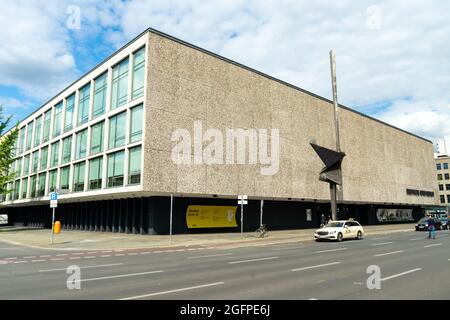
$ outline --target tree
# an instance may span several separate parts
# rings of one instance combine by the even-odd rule
[[[12,117],[12,115],[5,119],[3,112],[3,107],[4,106],[0,105],[0,194],[6,194],[12,191],[7,188],[8,183],[12,181],[16,177],[16,173],[10,170],[11,165],[14,161],[14,152],[15,144],[17,140],[18,136],[18,129],[17,125],[13,128],[5,133],[6,128],[7,129]]]

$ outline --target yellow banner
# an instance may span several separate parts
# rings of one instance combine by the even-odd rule
[[[188,228],[208,228],[231,227],[237,227],[236,218],[236,212],[237,206],[210,206],[190,205],[187,209],[186,216],[186,220]]]

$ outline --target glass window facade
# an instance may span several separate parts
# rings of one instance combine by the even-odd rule
[[[78,119],[78,123],[79,125],[84,123],[88,121],[89,119],[89,112],[90,88],[90,84],[88,84],[79,90],[79,98]]]
[[[111,105],[111,109],[114,109],[123,105],[127,102],[128,90],[128,76],[129,60],[130,59],[126,58],[112,69],[112,84]]]
[[[48,147],[45,147],[41,149],[41,157],[40,170],[42,170],[47,169],[48,165]]]
[[[145,62],[145,48],[142,48],[133,54],[133,68],[132,95],[132,99],[136,99],[143,96],[144,92],[144,78],[145,74],[144,70]]]
[[[130,143],[139,142],[142,138],[143,116],[143,107],[144,106],[140,105],[131,109],[130,130]]]
[[[30,166],[30,155],[28,155],[24,157],[24,161],[23,168],[24,166],[23,175],[27,175],[31,172],[29,172]]]
[[[131,148],[129,151],[129,160],[128,167],[129,165],[128,178],[128,184],[139,184],[141,180],[141,147],[139,146],[140,147]]]
[[[19,138],[19,153],[23,153],[25,150],[25,143],[26,131],[26,127],[24,127],[20,129]]]
[[[22,176],[22,167],[23,159],[21,158],[20,157],[17,161],[16,173],[18,177]]]
[[[27,126],[26,146],[26,150],[28,150],[30,149],[32,145],[33,127],[33,122],[30,122]]]
[[[446,170],[448,169],[448,163],[443,163],[443,169]]]
[[[41,197],[45,195],[45,190],[46,176],[46,172],[39,174],[38,179],[37,197]]]
[[[72,141],[72,136],[69,136],[62,141],[62,149],[63,147],[62,154],[62,165],[71,161],[71,157]]]
[[[45,111],[44,118],[43,137],[43,142],[45,142],[49,140],[50,133],[51,119],[51,111],[52,111],[51,109],[46,112]]]
[[[440,163],[436,164],[436,166],[437,170],[441,170],[442,168],[441,164]]]
[[[37,176],[35,175],[34,175],[30,177],[30,196],[31,198],[35,198],[36,196],[36,183],[37,179],[36,181]]]
[[[53,137],[60,135],[61,131],[62,119],[63,103],[61,102],[57,104],[54,109],[54,113],[53,132]]]
[[[49,171],[49,192],[53,192],[56,191],[57,183],[57,170],[51,170],[53,171]]]
[[[85,166],[85,162],[81,162],[74,165],[73,187],[73,191],[84,191],[84,184]]]
[[[126,128],[125,130],[126,124],[126,112],[122,112],[122,113],[110,118],[109,133],[109,149],[115,148],[119,147],[124,146],[125,142]]]
[[[24,178],[23,180],[22,178],[21,193],[21,198],[23,199],[27,198],[28,184],[28,178]]]
[[[75,106],[75,94],[73,94],[67,98],[66,101],[66,108],[64,124],[64,132],[70,131],[73,127],[73,118]]]
[[[87,129],[84,130],[76,134],[76,140],[75,155],[75,159],[79,159],[84,157],[86,156],[87,140]]]
[[[124,182],[124,151],[119,151],[121,152],[116,152],[108,155],[108,162],[107,171],[108,181],[107,186],[112,187],[123,186]]]
[[[42,125],[42,115],[35,120],[35,125],[34,142],[34,147],[36,147],[41,143]]]
[[[440,203],[445,203],[445,196],[444,195],[440,195]]]
[[[95,154],[103,151],[104,129],[104,122],[101,122],[91,127],[91,137],[90,154]]]
[[[39,158],[39,153],[40,152],[36,151],[34,153],[33,151],[32,158],[32,173],[34,173],[38,170]]]
[[[59,163],[59,145],[60,145],[59,141],[54,143],[51,146],[51,152],[50,167],[53,167],[58,165]]]
[[[100,189],[102,186],[102,169],[103,157],[99,157],[93,159],[89,161],[89,190]]]
[[[92,118],[94,118],[104,113],[106,108],[107,83],[107,73],[104,73],[104,74],[100,76],[94,80],[94,98],[93,105]]]
[[[70,170],[70,166],[65,166],[67,167],[61,168],[60,175],[60,189],[68,190],[69,188],[69,180]]]

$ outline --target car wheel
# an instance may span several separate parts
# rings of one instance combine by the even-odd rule
[[[355,239],[360,240],[362,239],[362,232],[360,231],[358,231],[357,236],[358,237]]]
[[[337,237],[337,241],[340,242],[343,240],[343,236],[342,233],[338,233]]]

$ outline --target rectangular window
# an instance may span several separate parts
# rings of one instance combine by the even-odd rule
[[[125,144],[125,140],[126,130],[125,128],[126,124],[126,112],[123,112],[111,118],[110,117],[109,130],[109,149],[110,149],[122,146]]]
[[[437,177],[438,180],[442,180],[442,174],[438,174]]]
[[[61,168],[60,175],[60,189],[63,189],[68,190],[69,188],[69,182],[70,166],[66,166],[68,167]]]
[[[447,203],[450,203],[450,195],[447,195]]]
[[[50,167],[53,167],[58,165],[59,161],[59,145],[60,145],[59,141],[54,143],[51,146],[51,160]]]
[[[103,138],[104,138],[103,134],[104,126],[104,122],[101,122],[91,127],[91,145],[90,154],[95,154],[100,152],[103,151]]]
[[[34,173],[38,170],[39,158],[39,153],[40,152],[36,151],[34,153],[33,151],[32,158],[32,173]]]
[[[89,117],[90,88],[90,84],[88,84],[79,90],[79,98],[78,119],[78,125],[79,125],[88,121]]]
[[[40,170],[43,170],[47,168],[48,166],[48,147],[45,147],[41,149],[41,157]]]
[[[446,184],[446,190],[450,190],[450,184]],[[442,186],[443,186],[443,185],[442,184]],[[443,191],[443,188],[442,189]],[[440,188],[440,190],[441,190],[441,189]]]
[[[73,191],[84,191],[84,184],[85,166],[85,162],[80,162],[82,163],[75,164],[74,167],[73,187]]]
[[[31,172],[29,172],[30,166],[30,155],[28,155],[24,157],[24,170],[23,175],[27,175]]]
[[[108,187],[110,187],[123,186],[124,180],[123,181],[124,167],[124,151],[121,151],[108,155],[108,165],[107,169],[108,173]]]
[[[128,88],[128,74],[129,62],[127,58],[112,68],[112,86],[111,105],[111,109],[114,109],[123,105],[127,102]]]
[[[440,203],[445,203],[445,196],[444,195],[440,195]]]
[[[144,79],[145,71],[144,73],[145,57],[145,46],[133,54],[133,69],[132,98],[133,100],[137,98],[142,97],[144,92]]]
[[[103,157],[99,157],[89,161],[89,190],[100,189],[102,186],[102,169]]]
[[[141,180],[141,147],[139,146],[140,147],[131,148],[129,151],[129,163],[128,180],[128,184],[139,184]]]
[[[57,170],[51,170],[53,171],[49,171],[49,192],[53,192],[56,191],[57,181]]]
[[[75,94],[73,94],[67,98],[66,101],[66,108],[64,124],[64,132],[70,131],[73,127],[73,119],[75,104]]]
[[[41,142],[42,124],[42,115],[35,120],[35,125],[34,142],[34,147],[37,147]]]
[[[445,180],[449,180],[450,178],[448,173],[445,173],[444,176]]]
[[[51,109],[44,113],[44,123],[43,142],[45,142],[49,140],[50,133],[51,117],[51,111],[52,111]]]
[[[142,138],[142,134],[143,112],[143,108],[142,104],[138,106],[131,109],[130,133],[130,143],[136,142],[141,140]]]
[[[21,153],[25,152],[25,137],[26,137],[25,133],[26,127],[24,127],[20,129],[20,140],[19,149],[19,153]]]
[[[446,170],[448,169],[448,163],[443,163],[443,169]]]
[[[444,190],[444,186],[441,184],[439,184],[439,190],[442,191]],[[447,183],[447,185],[448,185],[448,184]]]
[[[28,178],[24,178],[23,180],[22,178],[21,194],[21,198],[23,199],[27,198],[28,182]]]
[[[71,156],[72,140],[72,136],[68,136],[70,137],[65,138],[62,143],[63,150],[62,161],[62,165],[71,161]]]
[[[11,200],[13,200],[13,201],[18,199],[19,197],[19,192],[20,180],[16,180],[13,185],[11,196]]]
[[[46,176],[46,172],[39,174],[38,181],[37,197],[41,197],[45,195],[45,188]]]
[[[54,116],[53,131],[53,137],[60,135],[61,131],[62,119],[63,103],[61,102],[55,106]]]
[[[30,149],[32,144],[33,128],[33,123],[31,122],[27,125],[27,129],[26,146],[26,150],[28,150]]]
[[[86,156],[87,140],[87,129],[84,130],[76,134],[76,142],[75,159],[79,159],[84,157]]]
[[[106,105],[107,83],[107,73],[104,73],[104,74],[100,76],[94,80],[94,98],[93,105],[92,118],[94,118],[104,113],[105,111]]]
[[[14,145],[14,147],[12,151],[12,156],[14,157],[18,155],[19,153],[19,137],[15,140]]]
[[[437,170],[441,170],[442,168],[440,163],[436,164],[436,166]]]
[[[30,178],[30,196],[31,198],[35,198],[36,196],[36,175],[35,175]]]
[[[22,176],[22,166],[23,158],[19,158],[17,161],[17,166],[16,173],[18,176],[18,177]]]

